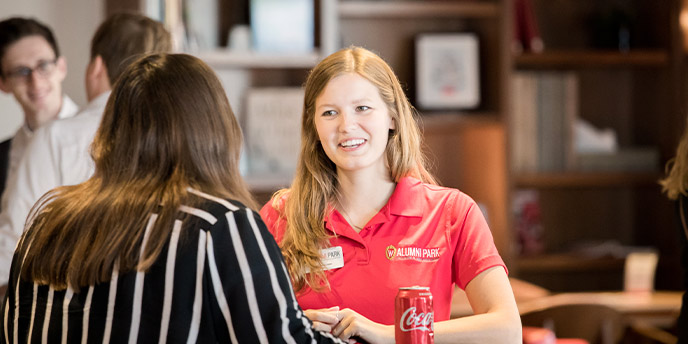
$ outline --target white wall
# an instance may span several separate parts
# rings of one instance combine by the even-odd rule
[[[52,28],[56,36],[62,55],[66,57],[68,69],[68,73],[62,89],[80,106],[86,105],[86,96],[84,86],[84,75],[89,58],[90,40],[97,27],[104,18],[104,0],[25,0],[23,1],[0,1],[0,19],[15,16],[33,17],[43,22]],[[23,122],[23,116],[20,108],[12,96],[0,92],[0,140],[10,137]]]

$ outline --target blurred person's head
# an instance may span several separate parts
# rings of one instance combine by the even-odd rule
[[[23,110],[26,123],[32,130],[57,117],[62,105],[62,83],[66,76],[67,70],[65,59],[60,54],[56,40],[50,28],[34,19],[15,17],[0,21],[0,90],[13,95]]]
[[[164,28],[163,24],[140,14],[130,13],[118,13],[110,16],[99,26],[91,41],[90,60],[86,73],[86,83],[87,97],[90,101],[106,91],[110,90],[129,63],[141,55],[151,53],[164,53],[171,52],[172,46],[172,40],[168,31]]]
[[[220,81],[210,67],[197,58],[182,54],[152,54],[138,58],[122,72],[108,100],[102,121],[93,141],[91,149],[96,171],[90,179],[80,185],[59,187],[42,199],[29,234],[22,240],[33,240],[24,264],[23,277],[29,280],[40,281],[59,287],[73,286],[79,287],[109,280],[114,264],[118,261],[120,273],[135,269],[146,271],[163,249],[181,204],[193,204],[190,189],[239,201],[250,207],[256,206],[239,172],[239,162],[242,134]],[[139,263],[140,245],[146,225],[152,212],[159,215],[150,233],[144,256]]]
[[[242,138],[242,133],[220,82],[213,71],[200,59],[184,54],[151,54],[136,60],[119,79],[109,98],[101,124],[95,136],[91,150],[95,165],[94,178],[102,180],[103,184],[124,183],[139,179],[154,185],[183,181],[188,186],[202,190],[221,193],[229,196],[243,187],[238,168]]]
[[[688,117],[685,117],[686,122],[683,133],[676,148],[675,156],[668,161],[665,166],[665,176],[659,180],[663,192],[667,195],[669,199],[676,200],[680,198],[681,196],[688,197]]]

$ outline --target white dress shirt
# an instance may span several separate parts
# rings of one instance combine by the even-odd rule
[[[9,154],[9,160],[7,180],[10,180],[16,171],[21,159],[24,155],[26,149],[34,133],[25,122],[17,131],[12,138],[10,151]],[[56,119],[65,119],[74,116],[79,110],[77,105],[66,95],[64,94],[61,108]]]
[[[30,143],[14,174],[8,176],[7,186],[2,199],[2,209],[0,213],[0,285],[7,283],[12,256],[16,245],[24,229],[27,218],[33,206],[45,193],[58,186],[78,184],[88,179],[94,171],[94,164],[89,152],[90,145],[99,126],[110,91],[95,98],[74,117],[54,121],[36,130]]]

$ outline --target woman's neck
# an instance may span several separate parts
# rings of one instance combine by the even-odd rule
[[[379,211],[388,201],[394,191],[397,184],[387,177],[365,175],[361,173],[343,173],[338,171],[339,193],[340,193],[337,208],[358,233]]]

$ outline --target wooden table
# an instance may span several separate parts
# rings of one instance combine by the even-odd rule
[[[682,291],[659,291],[648,293],[620,292],[577,292],[556,294],[517,303],[521,314],[563,304],[602,304],[615,309],[627,316],[630,321],[644,323],[662,327],[669,327],[674,324],[680,311],[682,300]]]
[[[521,314],[563,304],[603,304],[611,307],[621,312],[632,322],[639,322],[665,328],[670,327],[674,324],[680,311],[682,300],[682,291],[658,291],[650,293],[634,293],[619,291],[613,292],[579,292],[559,293],[523,300],[517,300],[518,309]],[[465,299],[465,295],[455,292],[455,299],[452,305],[452,318],[464,316],[473,314],[469,304]]]

